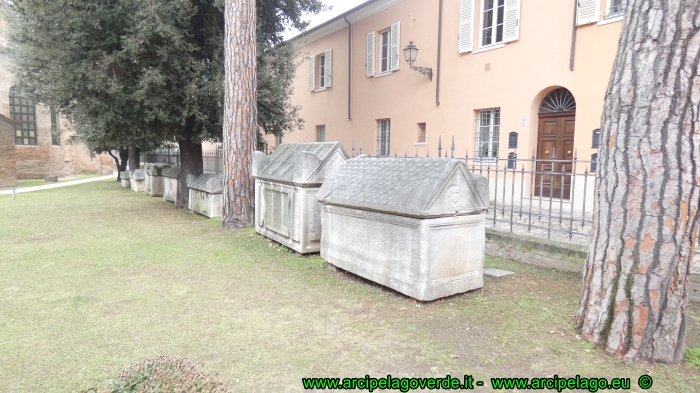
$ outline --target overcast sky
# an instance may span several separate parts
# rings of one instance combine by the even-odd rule
[[[312,22],[308,28],[312,28],[337,16],[349,10],[366,1],[367,0],[323,0],[323,3],[327,6],[332,7],[332,9],[315,15],[309,15],[304,18]],[[290,30],[285,33],[285,40],[295,36],[299,33],[297,30]]]

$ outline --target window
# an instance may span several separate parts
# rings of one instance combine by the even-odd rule
[[[325,125],[320,125],[316,127],[317,131],[317,139],[316,137],[317,142],[325,142],[325,134],[326,128],[325,130]]]
[[[282,134],[280,134],[276,136],[277,147],[278,146],[279,146],[283,143],[282,138]]]
[[[15,145],[37,145],[35,111],[34,100],[24,98],[15,87],[10,89],[10,110],[11,118],[19,123],[15,129]]]
[[[482,26],[482,46],[487,46],[503,42],[505,7],[505,0],[483,0]]]
[[[389,62],[390,40],[390,31],[386,31],[380,34],[381,39],[380,50],[380,61],[381,63],[380,72],[389,72]]]
[[[371,32],[367,34],[366,49],[366,76],[371,77],[375,76],[375,61],[377,54],[375,51],[376,39],[377,33],[379,36],[379,44],[378,57],[379,75],[390,73],[399,69],[400,39],[400,22],[392,24],[390,28],[379,32]]]
[[[624,15],[625,9],[627,4],[627,0],[607,0],[608,4],[606,18],[611,18],[620,17]]]
[[[332,75],[332,50],[328,50],[317,56],[313,56],[309,57],[309,83],[310,91],[319,91],[324,90],[329,87],[331,87]]]
[[[58,123],[58,118],[57,113],[54,107],[50,107],[51,117],[51,127],[52,145],[57,146],[61,145],[60,144],[60,133]]]
[[[426,123],[418,123],[418,133],[417,142],[420,143],[425,143],[426,141]]]
[[[378,145],[377,156],[388,156],[390,153],[390,119],[382,119],[377,121],[378,129]]]
[[[500,125],[500,109],[479,110],[477,117],[477,133],[476,144],[477,148],[476,157],[484,159],[497,159],[498,156]]]

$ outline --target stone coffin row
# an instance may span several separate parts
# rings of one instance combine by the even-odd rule
[[[349,160],[339,143],[282,144],[270,157],[256,151],[253,160],[253,175],[256,180],[256,202],[255,223],[256,231],[301,253],[320,251],[323,259],[336,266],[420,300],[428,301],[482,287],[485,233],[483,212],[488,208],[488,184],[486,178],[472,175],[464,163],[456,159],[440,158],[373,158],[362,156]]]

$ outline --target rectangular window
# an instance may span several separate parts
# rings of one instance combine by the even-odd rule
[[[50,107],[51,116],[50,121],[51,119],[51,127],[52,145],[57,146],[61,145],[60,144],[60,133],[58,125],[58,118],[57,113],[54,107]]]
[[[37,145],[36,125],[35,114],[35,108],[33,100],[20,97],[10,92],[10,109],[11,118],[19,123],[21,123],[15,127],[15,145]]]
[[[323,89],[326,85],[325,84],[325,55],[320,55],[319,58],[319,87]]]
[[[378,129],[378,145],[377,156],[389,156],[390,152],[390,119],[382,119],[377,121]]]
[[[325,134],[326,128],[325,130],[325,125],[320,125],[316,127],[317,129],[317,139],[316,137],[317,142],[325,142]]]
[[[606,14],[606,18],[612,18],[622,16],[624,15],[625,9],[627,4],[627,0],[608,0],[608,9]]]
[[[279,146],[283,143],[282,140],[282,135],[280,134],[276,136],[277,147],[278,146]]]
[[[390,29],[386,31],[381,33],[380,38],[381,36],[380,51],[381,51],[380,58],[381,63],[380,72],[386,72],[390,71],[390,60],[389,62],[390,50],[391,34]]]
[[[482,25],[482,46],[487,46],[503,42],[503,41],[505,6],[505,0],[483,0]]]
[[[500,125],[500,109],[480,110],[477,115],[477,120],[476,147],[477,145],[476,157],[483,159],[497,159],[498,156]]]
[[[418,133],[417,142],[420,143],[425,143],[426,141],[426,123],[418,123]]]

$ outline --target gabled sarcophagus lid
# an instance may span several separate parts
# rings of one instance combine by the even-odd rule
[[[162,175],[164,177],[168,178],[179,179],[180,177],[181,171],[181,167],[175,166],[176,167],[171,167],[163,170]]]
[[[187,184],[188,188],[204,192],[210,194],[221,194],[223,191],[223,183],[221,175],[203,174],[198,177],[196,177],[189,175],[187,179]]]
[[[253,178],[302,187],[309,187],[320,186],[333,171],[349,157],[339,142],[320,142],[314,143],[282,144],[269,156],[261,152],[254,152],[253,161]]]
[[[377,158],[360,156],[344,162],[323,185],[317,194],[317,199],[325,204],[417,218],[432,218],[476,214],[483,212],[488,208],[488,181],[485,177],[472,174],[465,163],[457,159],[445,158],[393,158],[389,157]]]

